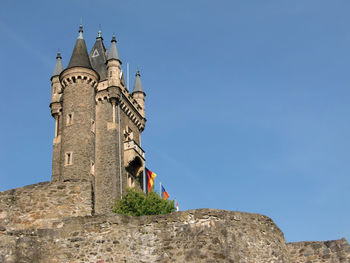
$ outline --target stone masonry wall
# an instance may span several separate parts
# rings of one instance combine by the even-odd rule
[[[317,263],[327,262],[336,263],[350,263],[350,246],[348,242],[343,237],[343,239],[331,241],[307,242],[288,243],[287,246],[290,254],[291,262],[296,263]]]
[[[51,227],[54,221],[60,219],[67,217],[92,215],[92,194],[90,182],[68,182],[64,183],[55,182],[53,183],[47,182],[35,184],[2,192],[0,192],[0,231],[9,231],[33,228],[47,228]]]
[[[78,217],[62,220],[61,224],[54,225],[49,229],[14,231],[6,231],[0,234],[0,262],[5,263],[42,263],[51,263],[55,262],[64,263],[76,263],[87,262],[91,263],[124,262],[212,262],[258,263],[273,262],[279,263],[290,262],[287,248],[283,234],[270,218],[262,215],[218,210],[201,209],[173,213],[168,215],[156,216],[133,217],[109,214],[89,217]]]
[[[118,134],[118,128],[117,123],[113,123],[113,112],[112,105],[108,100],[104,99],[97,102],[96,109],[96,145],[95,152],[96,156],[95,161],[95,212],[101,214],[110,211],[115,200],[120,197],[119,171]]]

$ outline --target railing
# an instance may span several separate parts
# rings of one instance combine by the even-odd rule
[[[143,149],[133,140],[129,140],[129,141],[124,142],[124,151],[131,149],[134,149],[144,160],[145,158],[145,153]]]

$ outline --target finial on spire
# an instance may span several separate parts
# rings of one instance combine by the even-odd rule
[[[115,33],[113,33],[111,42],[118,42],[116,41],[116,37]]]
[[[79,29],[79,34],[78,39],[83,39],[83,26],[84,25],[80,24]]]
[[[62,57],[61,56],[61,52],[58,50],[57,54],[56,59],[61,59]]]
[[[140,74],[140,70],[138,68],[136,71],[136,75],[134,76],[142,76]]]
[[[99,26],[98,35],[96,39],[100,39],[98,38],[102,39],[101,25],[100,23]]]

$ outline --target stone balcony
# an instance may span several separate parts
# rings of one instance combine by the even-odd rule
[[[140,162],[142,163],[141,166],[145,165],[144,164],[145,158],[145,153],[143,149],[133,140],[129,140],[129,141],[124,142],[124,164],[126,167],[130,165],[130,164],[134,162],[138,159],[137,157],[139,157],[139,160],[137,163],[139,163],[140,166]]]

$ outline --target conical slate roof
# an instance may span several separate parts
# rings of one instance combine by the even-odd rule
[[[120,60],[116,44],[116,41],[117,43],[116,38],[114,34],[113,35],[111,42],[111,46],[109,51],[107,60],[115,59],[120,61]]]
[[[82,67],[92,69],[89,58],[86,46],[85,41],[83,38],[83,34],[82,25],[80,25],[79,34],[68,66],[67,68],[80,67]]]
[[[100,79],[103,80],[107,78],[107,73],[106,62],[107,58],[106,49],[104,45],[103,40],[100,29],[96,38],[96,41],[89,55],[89,58],[92,66],[95,71],[100,75]]]
[[[140,72],[141,71],[137,70],[136,75],[135,82],[133,90],[132,94],[133,93],[137,92],[141,92],[145,93],[143,89],[140,77]]]
[[[57,76],[59,76],[62,71],[63,71],[62,58],[60,52],[58,52],[56,58],[56,63],[52,77]]]

